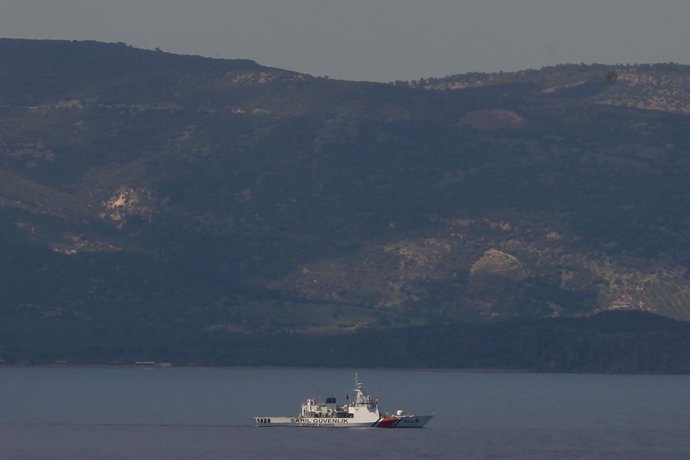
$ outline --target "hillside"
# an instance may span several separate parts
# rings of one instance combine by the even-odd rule
[[[624,66],[561,66],[515,73],[463,75],[398,84],[338,81],[262,66],[252,61],[211,59],[135,49],[123,44],[11,40],[0,42],[0,271],[3,281],[0,309],[4,329],[22,332],[22,339],[0,340],[0,357],[11,357],[53,329],[60,331],[46,347],[59,348],[93,330],[125,347],[144,347],[149,338],[267,333],[321,334],[445,324],[449,321],[483,322],[585,316],[608,310],[638,310],[690,321],[690,137],[690,67],[671,64]]]

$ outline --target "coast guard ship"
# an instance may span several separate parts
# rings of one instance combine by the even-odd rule
[[[419,416],[405,413],[401,410],[397,410],[394,415],[385,415],[381,412],[378,400],[365,393],[362,384],[355,375],[354,402],[338,405],[334,397],[326,398],[325,403],[319,403],[310,397],[302,404],[300,414],[294,417],[276,416],[255,416],[257,427],[336,427],[344,428],[351,427],[411,428],[422,428],[434,415],[427,415]]]

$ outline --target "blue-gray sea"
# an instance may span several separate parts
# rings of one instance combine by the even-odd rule
[[[401,408],[419,414],[432,412],[436,417],[423,429],[359,429],[255,428],[253,415],[294,415],[305,396],[335,396],[341,399],[351,390],[355,370],[274,369],[132,368],[0,368],[0,460],[9,459],[147,459],[377,459],[690,459],[690,376],[569,375],[415,370],[359,370],[359,378],[387,411]]]

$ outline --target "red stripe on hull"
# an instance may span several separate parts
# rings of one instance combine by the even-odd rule
[[[400,420],[400,418],[396,417],[386,417],[382,419],[376,424],[376,427],[389,428],[394,428]]]

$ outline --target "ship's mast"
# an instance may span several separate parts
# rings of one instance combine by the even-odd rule
[[[363,390],[363,385],[358,379],[358,375],[356,371],[355,376],[355,390],[354,388],[355,396],[355,404],[370,404],[373,402],[371,397],[365,394]]]

